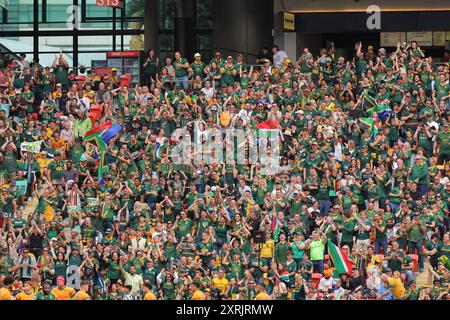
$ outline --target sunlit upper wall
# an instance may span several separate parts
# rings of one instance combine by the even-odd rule
[[[370,5],[378,5],[384,11],[445,11],[450,10],[450,0],[357,0],[359,1],[351,0],[274,0],[275,4],[275,11],[305,12],[365,12]]]

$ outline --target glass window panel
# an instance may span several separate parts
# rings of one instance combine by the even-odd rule
[[[33,22],[33,0],[10,0],[8,7],[8,22],[13,23],[24,22],[32,24]]]
[[[81,22],[80,25],[80,30],[99,29],[108,29],[112,30],[112,22],[102,21],[96,20],[98,21],[92,21],[88,20],[85,22]]]
[[[95,53],[79,53],[78,55],[79,65],[82,66],[89,68],[97,66],[102,66],[102,65],[106,66],[106,52],[97,52]]]
[[[175,6],[175,1],[173,0],[160,0],[160,5],[159,9],[160,13],[160,29],[165,30],[173,30],[174,28],[174,20]]]
[[[132,42],[133,37],[128,35],[125,35],[123,38],[123,43],[124,51],[133,50],[131,51],[138,50],[142,50],[140,49],[134,48],[130,48],[133,47]],[[117,50],[121,50],[121,46],[122,42],[121,43],[122,37],[120,36],[116,36],[116,42]]]
[[[212,0],[197,0],[196,3],[196,25],[198,29],[212,29]]]
[[[64,52],[69,52],[73,51],[73,38],[71,37],[59,36],[55,36],[53,37],[40,37],[39,40],[39,51],[42,52],[58,52],[61,50]]]
[[[56,56],[58,56],[61,49],[64,57],[69,64],[69,66],[73,66],[73,37],[68,37],[56,36],[54,37],[39,37],[39,54],[40,64],[45,67],[46,66],[51,66],[54,61]]]
[[[126,17],[131,17],[135,18],[136,17],[144,17],[145,7],[145,0],[126,0],[125,7],[126,13]]]
[[[207,34],[198,34],[196,35],[197,41],[197,46],[196,46],[198,50],[208,50],[212,49],[212,35],[209,33],[205,33]]]
[[[59,22],[66,23],[73,14],[73,0],[47,0],[47,22]]]
[[[173,51],[174,49],[174,35],[172,34],[160,34],[160,50],[163,51]]]
[[[111,18],[112,20],[113,13],[113,9],[110,7],[100,7],[96,5],[96,0],[86,0],[86,18]],[[120,16],[120,14],[117,15]]]
[[[94,51],[92,52],[99,51],[110,51],[114,48],[112,48],[113,42],[113,37],[111,36],[79,36],[78,41],[79,47],[79,51]],[[118,43],[119,45],[120,43],[120,38]]]

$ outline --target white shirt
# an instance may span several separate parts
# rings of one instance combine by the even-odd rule
[[[439,130],[439,124],[437,122],[433,121],[429,122],[427,122],[427,125],[430,130],[431,130],[432,126],[433,127],[437,130]],[[433,142],[436,141],[437,135],[433,134],[432,135],[432,140]]]
[[[276,66],[281,66],[286,58],[288,58],[287,53],[281,50],[274,54],[273,59],[275,67]]]
[[[331,288],[338,282],[332,278],[334,277],[330,277],[329,279],[326,279],[324,276],[320,281],[318,286],[318,290],[320,291],[326,287]]]
[[[200,90],[205,94],[206,99],[209,100],[213,98],[214,93],[214,89],[212,87],[208,88],[205,87]]]
[[[142,252],[145,248],[146,243],[146,239],[142,237],[138,240],[137,238],[132,239],[131,242],[132,247],[134,251],[141,250]]]

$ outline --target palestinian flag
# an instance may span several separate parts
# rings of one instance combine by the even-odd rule
[[[166,142],[162,143],[157,141],[155,151],[155,156],[157,159],[161,159],[164,152],[168,147],[168,143]]]
[[[332,242],[328,240],[328,254],[331,260],[337,275],[344,273],[351,275],[351,272],[353,268],[353,264],[348,258],[347,254],[338,247]]]
[[[376,136],[378,135],[378,129],[376,125],[375,120],[372,118],[360,118],[360,126],[361,130],[365,131],[368,130],[370,131],[372,139]]]
[[[393,112],[389,105],[387,104],[381,104],[383,105],[379,105],[377,108],[378,117],[380,121],[385,122],[387,119]]]
[[[362,109],[365,114],[371,116],[373,111],[378,111],[378,105],[375,99],[376,98],[371,97],[367,92],[364,92],[362,96]]]

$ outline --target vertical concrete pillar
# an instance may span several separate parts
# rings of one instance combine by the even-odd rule
[[[144,32],[145,38],[145,50],[154,49],[157,54],[159,54],[159,46],[160,42],[159,31],[160,27],[159,10],[159,0],[146,0],[145,3],[144,26],[145,30]]]

